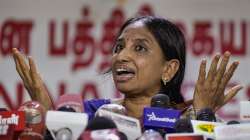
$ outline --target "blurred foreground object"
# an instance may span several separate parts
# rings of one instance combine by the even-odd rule
[[[19,135],[19,139],[22,140],[34,140],[32,139],[39,140],[43,140],[43,136],[45,129],[45,109],[39,102],[33,101],[28,101],[21,105],[18,110],[20,111],[24,111],[25,113],[25,128],[23,132]]]

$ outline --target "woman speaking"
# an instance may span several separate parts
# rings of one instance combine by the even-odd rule
[[[184,77],[186,56],[185,45],[185,39],[179,28],[168,20],[162,18],[150,16],[143,16],[128,19],[121,28],[114,43],[112,58],[112,63],[110,71],[112,75],[116,87],[125,97],[118,102],[125,107],[129,116],[137,118],[141,118],[143,112],[143,108],[150,105],[152,96],[160,92],[168,95],[172,106],[181,109],[185,108],[192,104],[194,110],[197,111],[204,108],[210,108],[215,112],[235,96],[242,87],[243,86],[237,85],[225,92],[225,88],[233,74],[239,63],[237,61],[232,63],[227,67],[230,56],[229,52],[224,53],[223,56],[217,55],[214,56],[211,63],[210,68],[206,72],[206,60],[201,61],[198,77],[192,101],[185,102],[180,91],[181,85]],[[18,50],[14,48],[13,53],[17,71],[22,79],[31,99],[39,102],[44,105],[47,110],[52,109],[52,102],[45,87],[32,58],[28,57],[28,64],[25,63],[25,58]]]

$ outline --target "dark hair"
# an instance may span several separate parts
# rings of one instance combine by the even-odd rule
[[[129,25],[134,23],[138,21],[142,21],[147,29],[150,31],[157,41],[162,50],[166,60],[176,59],[179,60],[180,65],[178,70],[174,77],[165,85],[162,83],[161,89],[160,92],[166,94],[170,97],[171,102],[177,103],[181,103],[185,101],[184,100],[181,94],[181,85],[184,77],[185,69],[185,61],[186,57],[185,46],[185,39],[183,34],[179,28],[174,24],[167,20],[166,19],[152,16],[142,16],[138,17],[135,17],[128,20],[124,23],[119,32],[117,36],[118,37],[119,37],[125,28]]]

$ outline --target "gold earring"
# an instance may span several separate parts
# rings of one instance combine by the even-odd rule
[[[168,80],[165,76],[164,78],[162,78],[163,83],[166,87],[166,85],[168,81]]]

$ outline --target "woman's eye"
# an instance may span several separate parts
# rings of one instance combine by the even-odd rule
[[[147,48],[142,45],[136,45],[135,47],[135,51],[142,52],[143,50],[143,52],[147,51]]]
[[[113,50],[113,53],[119,53],[123,48],[124,47],[120,44],[116,44]]]

